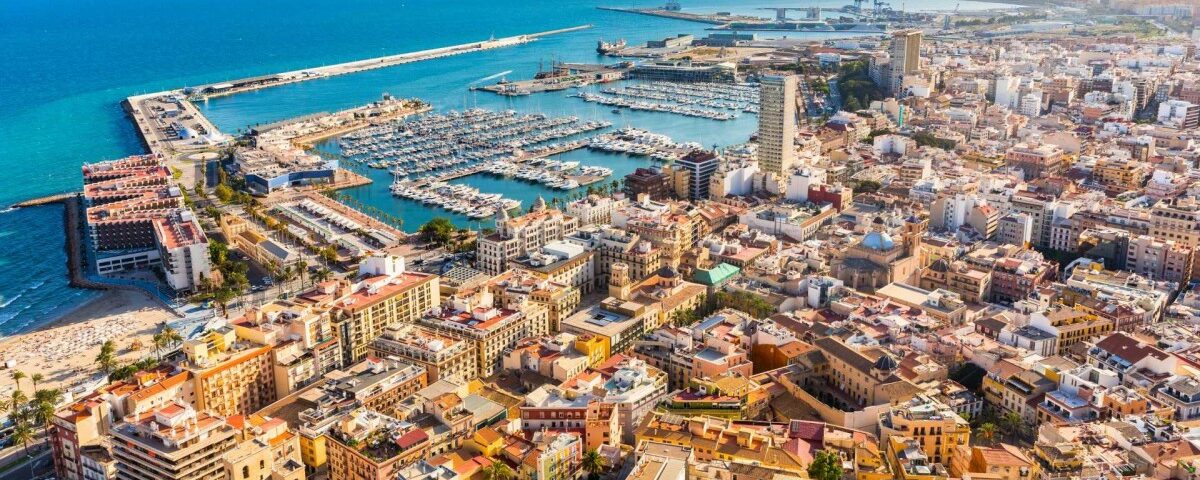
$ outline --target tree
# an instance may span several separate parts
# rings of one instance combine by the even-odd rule
[[[29,456],[28,442],[33,439],[34,433],[27,420],[17,418],[15,426],[10,434],[10,440],[14,443],[23,443],[25,455]]]
[[[44,375],[41,373],[34,373],[30,378],[32,382],[35,393],[38,389],[38,383],[44,380]]]
[[[509,480],[514,479],[515,475],[511,468],[507,464],[493,459],[491,464],[483,469],[484,480]]]
[[[63,395],[61,391],[57,389],[36,390],[32,403],[32,412],[37,422],[42,426],[44,435],[49,438],[48,428],[55,413],[56,407],[63,399]]]
[[[991,442],[995,438],[996,430],[996,425],[990,422],[981,424],[976,430],[977,436],[982,440],[986,442]]]
[[[843,472],[841,464],[841,459],[837,452],[826,450],[822,450],[817,452],[812,462],[807,469],[808,476],[813,480],[840,480],[842,476]]]
[[[332,273],[328,268],[322,267],[316,271],[312,273],[311,278],[314,283],[324,282],[330,279],[332,275]]]
[[[228,258],[228,246],[222,242],[210,239],[208,249],[211,263],[219,268],[225,264]]]
[[[14,381],[18,390],[21,388],[21,380],[26,379],[26,374],[19,370],[13,370],[11,373],[11,377]]]
[[[227,306],[229,302],[235,298],[237,294],[232,288],[225,287],[214,292],[212,298],[221,308],[222,316],[227,316]]]
[[[454,226],[448,218],[442,217],[436,217],[420,227],[419,232],[425,236],[426,240],[439,246],[445,246],[450,243],[456,230]]]
[[[301,285],[303,288],[305,277],[308,272],[308,263],[302,258],[295,263],[297,273],[298,273]]]
[[[106,340],[101,346],[100,351],[96,357],[95,361],[102,372],[109,374],[116,368],[117,362],[115,354],[116,350],[115,343],[111,340]]]
[[[873,193],[879,190],[882,186],[880,183],[872,180],[864,180],[859,182],[854,186],[853,191],[855,194],[864,193]]]
[[[1015,412],[1009,412],[1000,417],[1001,425],[1004,431],[1011,435],[1016,436],[1020,436],[1025,424],[1025,423],[1019,414]]]
[[[235,199],[235,192],[228,185],[220,184],[215,188],[214,192],[217,197],[221,202],[225,203],[229,203]]]
[[[599,478],[599,474],[608,467],[607,460],[604,456],[600,455],[598,451],[594,449],[589,449],[583,453],[581,461],[581,466],[584,471],[587,472],[590,480],[595,480]]]

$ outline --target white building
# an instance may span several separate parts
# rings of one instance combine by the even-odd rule
[[[813,167],[805,167],[794,170],[789,179],[785,193],[785,198],[790,201],[804,202],[808,201],[808,191],[811,186],[818,185],[826,183],[826,174],[825,170]]]
[[[1168,100],[1168,101],[1160,103],[1157,118],[1158,123],[1176,128],[1186,129],[1195,128],[1200,125],[1200,106],[1183,100]]]

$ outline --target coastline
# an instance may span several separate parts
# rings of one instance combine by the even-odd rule
[[[104,291],[98,296],[66,310],[52,320],[31,330],[0,338],[0,365],[10,360],[15,362],[14,368],[29,376],[35,373],[41,373],[45,378],[38,384],[38,388],[60,388],[66,391],[102,376],[94,366],[94,360],[103,341],[111,339],[116,342],[118,363],[126,363],[139,359],[153,350],[151,339],[161,323],[177,318],[146,293],[132,290],[115,289]],[[0,375],[0,395],[9,395],[15,384],[9,374]],[[28,379],[22,382],[22,388],[28,389],[32,382]]]

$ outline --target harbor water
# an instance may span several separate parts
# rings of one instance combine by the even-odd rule
[[[377,99],[382,93],[427,99],[440,109],[477,107],[607,119],[617,126],[634,125],[684,141],[723,145],[743,141],[754,128],[753,114],[726,123],[662,113],[624,111],[619,115],[559,92],[512,99],[467,91],[470,82],[511,69],[510,79],[527,78],[552,61],[599,62],[593,51],[596,40],[624,38],[632,45],[678,33],[706,34],[703,24],[596,10],[595,6],[653,7],[661,0],[564,0],[551,3],[528,0],[422,0],[338,2],[315,0],[214,1],[184,12],[147,0],[104,2],[96,0],[13,0],[0,3],[0,44],[5,45],[0,78],[0,158],[10,174],[0,177],[0,207],[29,198],[80,188],[79,165],[145,151],[118,103],[129,95],[284,71],[588,23],[596,28],[547,38],[525,45],[398,66],[211,100],[200,106],[221,129],[233,134],[249,126],[316,112],[348,108]],[[33,329],[97,294],[67,286],[60,205],[0,212],[0,335]],[[389,174],[381,170],[370,173],[378,184],[347,191],[361,201],[401,215],[411,230],[441,211],[413,208],[388,193]],[[494,177],[474,176],[457,181],[495,192],[529,203],[539,195],[562,194],[527,183],[514,184]],[[616,178],[651,161],[581,150],[556,157],[612,168]],[[721,10],[760,15],[771,13],[754,9],[777,5],[767,0],[686,0],[684,10],[700,12]],[[909,0],[906,9],[954,9],[959,0]],[[788,33],[791,37],[820,39],[847,35],[828,33]],[[962,1],[960,9],[992,8],[1003,5]],[[814,3],[834,7],[847,2],[823,0]]]

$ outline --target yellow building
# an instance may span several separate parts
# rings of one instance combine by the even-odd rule
[[[833,450],[852,464],[857,480],[884,480],[892,478],[874,436],[862,431],[833,426],[825,423],[794,420],[787,423],[773,423],[700,417],[683,418],[652,411],[635,431],[636,443],[655,442],[691,448],[695,459],[700,462],[720,461],[755,464],[805,476],[816,450]]]
[[[912,439],[919,443],[924,453],[933,463],[950,464],[958,445],[969,445],[971,429],[969,423],[955,412],[952,408],[928,396],[922,394],[893,407],[879,417],[880,436],[885,442],[894,435]]]
[[[957,447],[958,453],[951,465],[950,471],[953,476],[978,480],[1030,480],[1037,477],[1038,464],[1032,460],[1020,449],[1012,445],[1001,444],[996,447],[973,446],[961,445]]]
[[[280,419],[253,415],[229,417],[226,421],[237,430],[238,446],[225,454],[222,460],[225,468],[226,478],[230,480],[302,480],[306,478],[305,469],[300,458],[300,448],[298,436],[288,428],[287,422]]]
[[[584,355],[588,357],[589,367],[594,367],[607,360],[610,356],[610,346],[607,338],[599,335],[579,335],[574,342],[574,349]]]
[[[186,341],[182,348],[187,358],[179,367],[189,372],[193,378],[197,409],[224,416],[252,413],[274,402],[276,398],[271,347],[258,345],[248,346],[237,342],[235,331],[227,327],[205,333],[199,338]]]
[[[1056,337],[1057,353],[1062,356],[1067,353],[1071,347],[1080,342],[1097,337],[1106,335],[1114,330],[1114,325],[1112,321],[1098,318],[1093,314],[1063,306],[1059,306],[1045,312],[1035,312],[1030,319],[1030,326]]]
[[[329,305],[333,329],[338,338],[343,354],[342,365],[351,365],[366,357],[370,343],[380,337],[385,328],[402,323],[412,323],[440,302],[440,292],[436,275],[405,271],[403,258],[391,256],[375,256],[364,260],[360,266],[360,275],[356,282],[328,282],[298,296],[296,301],[308,301]]]
[[[946,480],[949,476],[949,472],[943,464],[932,461],[925,453],[919,440],[901,435],[892,435],[885,441],[886,447],[886,457],[897,480]]]

